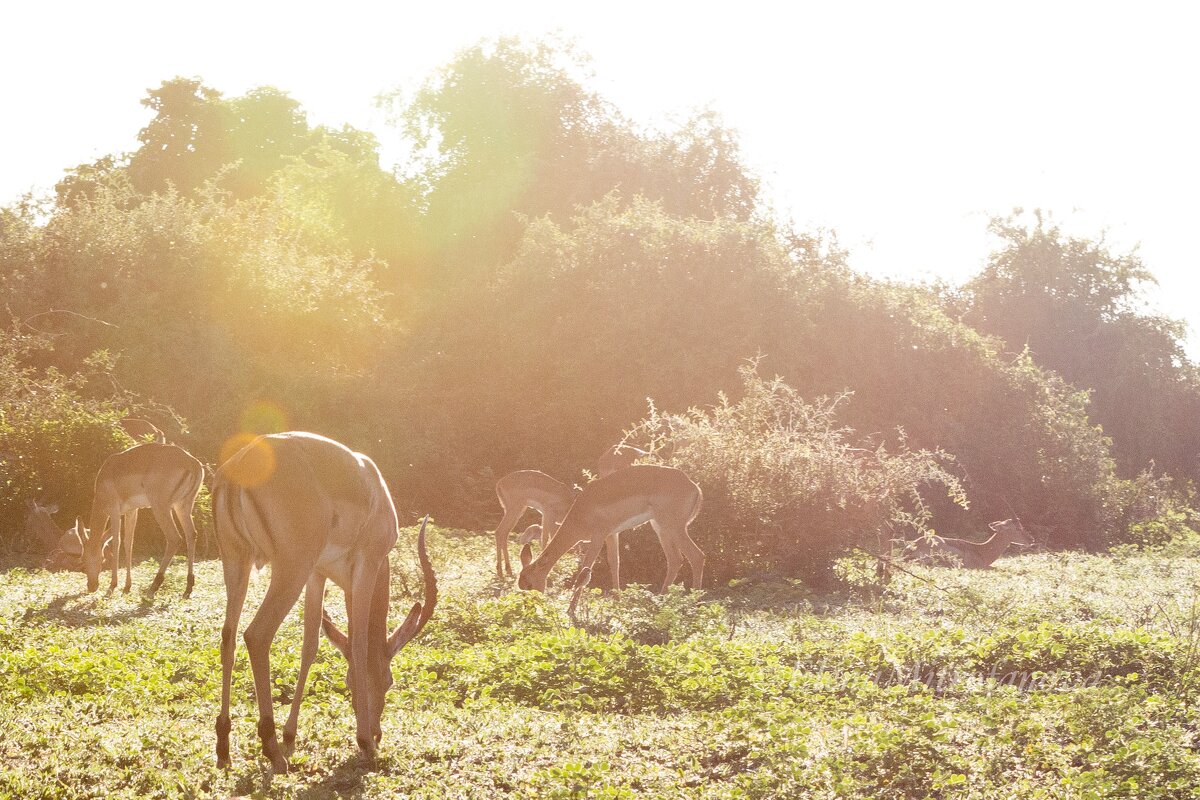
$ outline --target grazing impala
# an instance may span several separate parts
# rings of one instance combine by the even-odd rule
[[[147,592],[152,595],[161,585],[180,538],[185,542],[188,561],[188,573],[184,599],[190,597],[194,585],[195,527],[192,517],[192,510],[203,479],[203,465],[179,446],[145,443],[110,456],[102,465],[97,475],[89,529],[82,530],[82,560],[89,593],[98,588],[105,546],[110,543],[113,556],[110,591],[117,586],[122,544],[127,568],[124,592],[131,589],[132,551],[139,508],[149,507],[164,535],[165,550],[156,575]]]
[[[637,459],[649,456],[649,452],[629,445],[619,444],[611,447],[600,456],[597,463],[599,477],[604,477],[618,470],[632,466]]]
[[[65,531],[60,530],[50,515],[58,511],[58,505],[43,505],[36,500],[29,503],[25,524],[26,538],[38,539],[46,553],[42,568],[48,571],[83,571],[82,560],[82,543],[80,532],[83,528],[82,523],[77,518],[74,527]],[[105,566],[111,566],[111,552],[106,548],[103,561]]]
[[[388,635],[389,583],[389,554],[398,539],[398,518],[387,486],[373,460],[329,439],[308,433],[283,433],[259,437],[242,448],[218,470],[213,487],[214,520],[223,563],[227,602],[221,642],[222,682],[221,708],[216,724],[218,766],[229,767],[230,695],[238,625],[253,566],[270,563],[271,577],[264,599],[244,633],[251,664],[259,713],[258,732],[264,752],[277,772],[285,772],[295,740],[299,709],[307,674],[317,652],[321,628],[349,662],[347,683],[356,720],[357,743],[365,755],[373,756],[382,735],[381,724],[386,693],[393,683],[390,659],[427,624],[436,604],[437,586],[425,545],[425,522],[418,535],[417,550],[424,577],[424,603],[416,603],[400,626]],[[269,657],[271,641],[303,589],[305,596],[303,610],[303,640],[299,674],[281,750],[275,733]],[[342,633],[322,611],[325,583],[330,579],[344,590],[349,631]]]
[[[532,560],[528,548],[522,551],[522,568],[518,583],[520,588],[544,591],[549,572],[558,559],[580,541],[590,541],[581,560],[581,568],[589,570],[598,557],[601,547],[620,532],[649,521],[655,530],[666,557],[667,570],[659,592],[664,592],[674,580],[683,559],[688,560],[692,573],[692,588],[701,588],[705,556],[688,534],[687,527],[697,515],[702,505],[701,489],[679,469],[652,465],[632,465],[587,484],[547,546]],[[614,588],[619,588],[619,555],[614,559],[611,554],[618,550],[614,547],[609,549]]]
[[[496,561],[496,574],[501,577],[513,574],[509,557],[507,543],[510,532],[527,507],[533,508],[541,514],[541,542],[544,546],[570,508],[576,494],[574,489],[542,472],[534,470],[520,470],[506,475],[497,482],[496,490],[504,515],[495,533]]]
[[[934,537],[928,540],[917,540],[912,547],[912,557],[917,560],[959,564],[963,567],[973,569],[987,568],[1002,555],[1010,544],[1024,547],[1033,544],[1034,540],[1025,530],[1017,518],[989,523],[989,528],[995,533],[982,544],[956,538]]]

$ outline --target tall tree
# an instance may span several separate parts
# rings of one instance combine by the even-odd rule
[[[143,193],[165,190],[169,183],[184,193],[194,191],[221,166],[229,162],[232,156],[229,138],[231,115],[229,107],[221,101],[221,93],[204,85],[197,79],[179,77],[163,82],[160,88],[149,90],[141,104],[155,112],[154,118],[137,134],[141,145],[132,157],[129,168],[135,187]]]
[[[1140,289],[1155,279],[1135,253],[1116,255],[1102,242],[1067,235],[1041,212],[1034,212],[1031,225],[1017,215],[992,221],[990,229],[1002,242],[981,273],[963,289],[965,320],[982,331],[1000,336],[1015,352],[1027,347],[1039,363],[1061,373],[1068,381],[1093,393],[1091,415],[1115,441],[1114,453],[1124,474],[1136,473],[1151,464],[1180,476],[1200,477],[1200,435],[1191,421],[1200,410],[1200,376],[1183,349],[1184,329],[1180,322],[1146,312]]]
[[[530,46],[514,38],[470,47],[424,85],[400,113],[415,152],[424,154],[416,169],[427,183],[427,220],[432,244],[443,252],[443,264],[458,269],[501,262],[512,255],[525,225],[520,219],[545,215],[567,221],[577,208],[597,201],[618,188],[627,199],[639,195],[662,202],[668,212],[682,216],[748,218],[757,204],[757,183],[741,164],[736,138],[712,113],[701,113],[676,132],[641,135],[615,108],[586,87],[587,61],[570,48],[541,41]]]

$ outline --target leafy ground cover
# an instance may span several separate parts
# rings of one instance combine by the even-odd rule
[[[787,581],[749,582],[701,595],[677,589],[660,598],[634,586],[615,597],[585,596],[572,626],[563,593],[525,594],[492,577],[490,536],[440,529],[430,538],[444,596],[425,634],[396,658],[380,758],[368,764],[356,755],[343,660],[326,642],[312,671],[291,772],[274,776],[260,757],[248,664],[241,648],[235,678],[233,768],[226,774],[215,767],[213,726],[219,697],[218,641],[224,602],[218,562],[201,563],[194,597],[182,601],[182,570],[174,568],[159,595],[149,602],[136,593],[152,577],[153,561],[136,568],[134,594],[85,594],[79,574],[51,574],[9,561],[0,576],[0,797],[297,797],[758,798],[781,797],[941,798],[1171,798],[1200,796],[1200,554],[1195,548],[1095,555],[1042,553],[1009,558],[984,573],[915,568],[882,594],[814,593]],[[272,650],[277,702],[290,701],[300,642],[298,614],[292,613]],[[410,552],[403,543],[393,569],[394,586],[415,589]],[[248,612],[266,588],[265,572],[253,582]],[[340,598],[329,592],[335,618],[343,614]],[[409,599],[395,597],[397,620]]]

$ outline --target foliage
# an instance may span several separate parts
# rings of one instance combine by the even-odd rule
[[[742,159],[736,133],[710,112],[699,112],[673,130],[641,131],[592,88],[586,58],[560,43],[502,39],[467,48],[410,94],[390,98],[407,163],[395,174],[380,165],[381,142],[363,131],[310,126],[299,102],[267,86],[230,98],[197,79],[174,78],[149,91],[144,102],[153,115],[132,153],[107,155],[69,171],[52,202],[27,198],[0,212],[0,284],[9,320],[37,317],[56,339],[37,364],[79,374],[95,352],[107,352],[115,389],[180,412],[181,443],[210,463],[238,430],[312,429],[331,435],[375,457],[404,509],[435,512],[449,523],[492,522],[496,476],[531,467],[574,481],[644,413],[647,396],[666,409],[686,409],[739,385],[737,366],[758,355],[803,398],[842,398],[833,430],[846,447],[899,456],[934,453],[972,500],[968,510],[943,491],[927,497],[899,527],[965,535],[1017,513],[1047,546],[1100,548],[1123,539],[1129,526],[1145,522],[1140,489],[1117,480],[1109,433],[1122,443],[1122,476],[1136,484],[1146,454],[1130,457],[1132,411],[1111,423],[1106,398],[1130,388],[1148,405],[1155,475],[1174,474],[1181,491],[1198,448],[1169,432],[1190,429],[1191,366],[1173,344],[1175,328],[1139,317],[1131,294],[1146,274],[1141,263],[1047,229],[997,228],[1009,243],[979,280],[958,296],[858,277],[832,235],[798,232],[771,218]],[[1090,354],[1090,364],[1123,363],[1121,376],[1049,370],[1044,342],[1018,354],[1006,351],[1029,337],[1000,323],[1034,319],[1025,311],[1045,301],[1077,340],[1097,318],[1105,340],[1124,344]],[[873,510],[835,499],[806,511],[793,502],[787,527],[821,548],[854,540],[842,518],[820,544],[813,535],[823,514],[860,516],[856,531],[871,531]],[[747,559],[782,542],[772,524],[749,518],[741,528],[763,541],[726,560],[751,570]],[[635,579],[656,580],[653,542],[632,536],[643,570]],[[866,492],[845,459],[828,476]]]
[[[1012,350],[1030,349],[1041,364],[1058,372],[1073,384],[1093,390],[1092,416],[1115,442],[1114,454],[1125,475],[1133,475],[1151,465],[1179,477],[1194,478],[1200,473],[1200,441],[1191,422],[1200,410],[1200,376],[1184,351],[1185,332],[1182,323],[1149,313],[1141,301],[1141,287],[1154,279],[1136,252],[1115,255],[1104,241],[1071,236],[1039,210],[1029,218],[1018,214],[993,220],[989,228],[1001,242],[982,271],[963,288],[957,302],[967,321],[982,331],[1001,336]]]
[[[672,215],[748,219],[757,206],[758,184],[742,164],[735,134],[710,112],[698,115],[676,131],[643,135],[583,82],[588,72],[587,59],[570,46],[546,41],[526,43],[514,38],[503,38],[464,49],[451,63],[434,74],[411,99],[391,98],[415,156],[409,168],[427,188],[425,230],[443,268],[455,278],[509,259],[521,238],[525,219],[546,215],[563,220],[619,187],[627,197],[642,196],[662,202]]]
[[[910,451],[902,433],[892,453],[886,445],[854,441],[853,431],[836,423],[836,409],[841,398],[807,403],[781,379],[760,379],[755,363],[742,367],[742,397],[735,402],[722,395],[711,410],[694,408],[685,414],[661,414],[652,405],[649,416],[627,434],[631,440],[647,442],[670,465],[681,468],[705,489],[705,513],[695,524],[695,536],[719,576],[736,576],[755,569],[816,577],[828,570],[837,556],[855,545],[886,553],[891,535],[924,534],[931,520],[922,492],[936,486],[963,507],[968,502],[956,477],[946,469],[951,458],[941,451]]]
[[[34,363],[49,350],[47,337],[31,333],[15,324],[9,330],[0,330],[0,549],[36,549],[40,544],[24,539],[23,521],[29,501],[58,504],[61,510],[59,526],[65,530],[76,516],[86,518],[91,504],[91,486],[96,471],[106,457],[132,443],[116,424],[131,409],[134,398],[125,395],[99,399],[87,396],[90,390],[109,376],[110,365],[101,357],[90,360],[88,373],[65,374],[52,367],[40,368]]]

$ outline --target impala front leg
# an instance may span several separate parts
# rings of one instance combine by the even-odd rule
[[[298,724],[298,717],[307,677],[318,650],[323,610],[323,598],[325,586],[325,578],[315,574],[307,582],[303,610],[303,640],[299,673],[289,716],[284,726],[283,745],[285,755],[290,757],[294,750]]]
[[[356,719],[356,740],[363,753],[369,758],[374,758],[377,748],[370,721],[373,717],[372,700],[370,688],[371,677],[368,664],[371,608],[376,580],[380,572],[378,559],[365,559],[354,570],[352,589],[346,591],[349,649],[347,682]],[[386,565],[386,552],[382,556]]]

